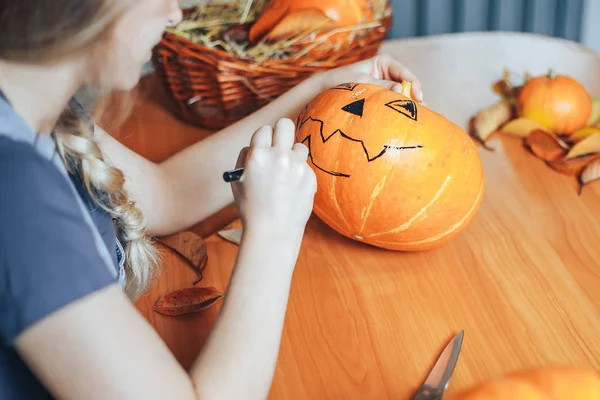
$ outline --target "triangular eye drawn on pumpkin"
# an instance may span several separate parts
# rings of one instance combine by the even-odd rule
[[[347,112],[358,116],[361,117],[363,116],[363,112],[365,100],[364,98],[359,100],[358,100],[351,103],[343,107],[342,106],[342,110]]]
[[[403,100],[397,100],[384,104],[388,107],[400,113],[413,120],[417,121],[417,105],[411,100],[407,100],[401,99]]]
[[[352,91],[360,84],[356,83],[355,84],[349,83],[343,83],[339,85],[332,88],[334,89],[343,90]]]

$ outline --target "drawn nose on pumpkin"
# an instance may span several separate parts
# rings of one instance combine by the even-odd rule
[[[363,99],[358,100],[351,103],[343,107],[342,106],[342,110],[357,116],[362,117],[363,115],[363,110],[365,101],[364,97]]]

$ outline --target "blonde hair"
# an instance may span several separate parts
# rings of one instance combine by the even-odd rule
[[[104,157],[100,148],[94,139],[93,123],[71,102],[62,113],[54,129],[53,136],[58,150],[68,171],[72,174],[78,176],[95,203],[113,218],[118,238],[125,251],[125,292],[133,299],[139,297],[147,287],[158,265],[157,251],[146,231],[146,221],[141,211],[130,198],[125,188],[125,175]],[[41,0],[13,1],[0,0],[0,58],[14,61],[37,62],[57,59],[83,50],[101,39],[132,1],[121,0]]]

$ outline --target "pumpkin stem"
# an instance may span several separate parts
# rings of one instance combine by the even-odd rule
[[[401,94],[406,97],[411,98],[411,93],[412,83],[408,81],[402,81],[402,89]]]
[[[550,68],[548,71],[548,76],[550,79],[554,79],[556,76],[554,70]]]

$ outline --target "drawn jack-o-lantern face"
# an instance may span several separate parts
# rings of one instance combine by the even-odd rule
[[[406,98],[398,98],[390,101],[378,98],[377,93],[373,94],[373,88],[355,83],[344,83],[328,90],[331,91],[345,91],[347,95],[326,96],[312,106],[313,112],[308,113],[309,105],[305,106],[305,111],[298,116],[297,125],[299,132],[309,132],[299,140],[309,147],[311,161],[315,167],[324,172],[335,176],[350,177],[350,172],[341,170],[334,164],[339,160],[326,154],[340,147],[334,142],[339,141],[351,147],[362,148],[366,162],[374,162],[390,151],[411,150],[417,150],[423,146],[418,139],[408,141],[402,140],[399,130],[393,123],[400,116],[412,121],[418,121],[418,106],[413,100]],[[331,111],[338,111],[335,115],[328,114],[328,118],[323,118],[315,109]],[[406,132],[409,123],[405,120],[402,129]]]
[[[483,191],[483,169],[476,147],[466,132],[445,118],[399,93],[371,84],[344,83],[321,93],[308,103],[297,119],[296,139],[309,147],[309,162],[317,176],[318,186],[314,209],[315,213],[334,229],[348,237],[382,247],[405,250],[416,250],[434,247],[449,240],[461,231],[471,219],[480,204]]]

